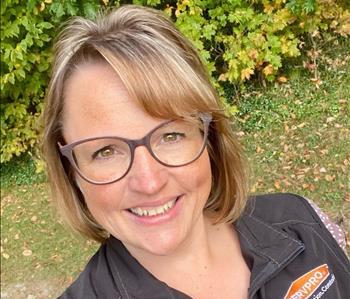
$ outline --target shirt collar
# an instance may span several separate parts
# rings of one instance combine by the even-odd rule
[[[280,271],[304,250],[304,245],[301,241],[294,238],[281,229],[270,224],[258,218],[253,215],[254,207],[254,202],[251,201],[246,210],[234,225],[238,233],[242,253],[251,272],[249,298],[251,298],[260,287]]]

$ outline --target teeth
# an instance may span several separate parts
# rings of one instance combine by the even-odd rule
[[[163,214],[173,207],[176,201],[176,199],[175,199],[163,204],[165,205],[149,208],[139,208],[141,207],[133,208],[128,209],[133,213],[139,216],[154,216]]]

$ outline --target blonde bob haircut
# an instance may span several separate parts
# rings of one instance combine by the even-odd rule
[[[92,63],[109,63],[122,81],[130,95],[149,115],[159,118],[169,119],[191,115],[200,112],[211,112],[213,119],[210,128],[207,146],[212,168],[212,189],[204,210],[214,217],[213,222],[234,222],[239,216],[244,208],[247,196],[247,182],[243,156],[228,119],[221,106],[220,101],[211,83],[206,70],[196,51],[190,43],[161,12],[153,9],[131,5],[125,5],[106,14],[99,14],[94,21],[79,17],[71,18],[56,40],[52,74],[44,110],[43,154],[46,160],[49,179],[53,198],[65,220],[73,229],[90,238],[103,243],[109,235],[96,221],[87,208],[83,196],[75,182],[73,170],[66,159],[60,156],[57,143],[64,142],[62,134],[62,115],[64,110],[65,84],[75,70],[82,65]]]

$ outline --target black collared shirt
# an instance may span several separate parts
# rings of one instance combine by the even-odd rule
[[[234,225],[238,233],[243,255],[251,272],[251,278],[249,292],[249,299],[343,299],[350,298],[350,264],[348,259],[308,202],[304,198],[291,194],[261,195],[250,199],[246,209],[240,218]],[[78,299],[102,298],[139,299],[189,299],[190,297],[160,281],[144,268],[130,254],[120,241],[111,236],[92,258],[77,280],[70,286],[60,298],[65,299],[71,298]]]

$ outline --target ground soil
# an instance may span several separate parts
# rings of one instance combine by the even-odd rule
[[[43,280],[41,281],[36,281],[19,283],[15,283],[4,286],[2,286],[1,291],[1,299],[46,299],[57,298],[63,291],[65,287],[61,281],[49,280],[45,281]]]

